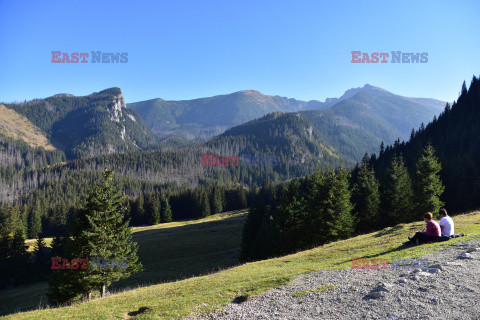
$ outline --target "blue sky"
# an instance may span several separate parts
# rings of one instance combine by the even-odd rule
[[[277,95],[306,100],[340,96],[345,90],[370,83],[398,94],[415,97],[429,97],[450,101],[457,98],[463,79],[469,83],[474,74],[480,74],[480,1],[474,1],[182,1],[76,1],[0,0],[0,42],[0,101],[8,102],[45,97],[58,93],[83,95],[115,86],[122,88],[127,103],[159,97],[171,100],[198,98],[252,88],[266,94]],[[351,53],[354,49],[364,52],[428,52],[428,64],[351,64]],[[128,64],[51,64],[52,50],[66,52],[128,52]]]

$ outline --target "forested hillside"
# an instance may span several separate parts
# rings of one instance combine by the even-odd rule
[[[120,152],[147,148],[157,142],[156,137],[148,128],[135,111],[126,108],[122,92],[119,88],[111,88],[88,96],[78,97],[67,95],[58,95],[43,99],[38,99],[22,103],[10,104],[5,104],[5,106],[21,114],[43,131],[45,135],[55,147],[65,152],[68,158],[77,158],[115,152]]]
[[[444,112],[425,127],[412,132],[410,141],[400,143],[400,139],[386,148],[381,144],[379,156],[365,154],[361,163],[351,170],[345,168],[322,170],[300,179],[293,179],[281,190],[281,194],[274,200],[268,197],[261,197],[253,206],[248,216],[244,229],[241,259],[246,261],[267,258],[317,246],[333,241],[403,223],[421,220],[425,212],[432,212],[436,219],[440,208],[445,207],[450,214],[477,209],[480,205],[480,152],[480,131],[477,126],[480,121],[480,80],[474,76],[468,90],[464,82],[459,99],[451,106],[447,104]]]
[[[402,156],[410,172],[414,172],[414,164],[419,157],[420,152],[424,145],[430,143],[437,151],[438,156],[443,166],[441,177],[445,184],[445,194],[446,206],[450,211],[459,212],[474,209],[480,206],[480,107],[480,80],[474,76],[468,89],[465,82],[462,87],[460,97],[452,105],[448,104],[443,112],[429,124],[415,131],[409,141],[405,143],[397,142],[381,151],[377,159],[374,158],[372,162],[380,175],[386,171],[387,165],[395,156]]]

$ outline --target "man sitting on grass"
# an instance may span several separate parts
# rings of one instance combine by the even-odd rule
[[[441,219],[439,224],[441,229],[441,234],[442,238],[445,237],[451,238],[454,234],[454,223],[451,217],[449,216],[448,215],[446,210],[445,209],[441,209],[439,213],[440,213]]]
[[[408,237],[409,241],[403,244],[418,244],[432,242],[436,242],[440,239],[441,235],[441,230],[439,224],[433,220],[433,215],[429,212],[424,215],[424,220],[426,223],[426,232],[417,232],[412,238]]]

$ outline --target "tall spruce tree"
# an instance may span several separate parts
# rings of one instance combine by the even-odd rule
[[[214,186],[212,190],[212,198],[211,209],[212,213],[219,213],[223,211],[223,199],[221,191],[219,187],[218,186]]]
[[[12,277],[14,285],[23,284],[27,282],[27,262],[28,256],[27,251],[27,247],[25,244],[25,239],[21,228],[17,228],[14,234],[11,244],[11,255],[10,257],[11,261],[10,268],[10,273]]]
[[[161,207],[161,221],[162,223],[171,222],[172,220],[172,212],[168,197],[162,194],[160,199]]]
[[[143,193],[140,193],[136,200],[132,203],[131,207],[132,223],[135,225],[146,224],[147,222],[146,212],[144,206],[145,206],[145,202]]]
[[[391,226],[403,222],[408,222],[413,220],[412,207],[412,199],[413,193],[411,180],[406,167],[405,166],[402,157],[394,156],[389,169],[387,170],[387,174],[384,185],[381,186],[382,190],[382,197],[381,201],[382,213],[380,221],[382,226]]]
[[[36,241],[34,247],[35,260],[34,261],[35,275],[38,280],[44,280],[49,272],[49,263],[50,257],[45,240],[42,234],[40,232]]]
[[[306,212],[306,203],[303,196],[300,191],[300,182],[296,179],[292,179],[288,184],[281,198],[280,204],[272,209],[272,235],[275,240],[273,254],[289,253],[302,248],[308,247],[309,243],[306,243],[305,236]]]
[[[269,211],[263,199],[261,199],[250,208],[248,215],[243,227],[242,238],[241,251],[239,259],[243,262],[256,260],[266,258],[271,252],[271,248],[269,240],[270,230],[270,224],[269,226],[270,218]]]
[[[201,213],[201,217],[206,217],[210,215],[211,214],[210,203],[209,198],[207,193],[203,188],[200,194],[199,201]]]
[[[326,173],[322,182],[323,184],[321,190],[324,194],[320,195],[322,200],[321,211],[321,220],[323,220],[325,224],[324,236],[325,242],[329,242],[346,238],[352,235],[355,229],[355,220],[352,214],[353,206],[350,201],[351,197],[351,193],[349,189],[349,183],[348,178],[349,174],[347,170],[343,168],[336,170],[331,170]]]
[[[374,170],[369,168],[369,159],[368,154],[365,154],[352,191],[352,200],[354,204],[354,210],[357,223],[357,231],[360,233],[366,233],[375,230],[378,226],[378,214],[380,203],[380,198],[378,181],[376,179]]]
[[[305,234],[306,242],[312,245],[319,245],[347,237],[351,235],[355,229],[355,220],[352,213],[353,207],[351,200],[351,193],[349,189],[348,172],[342,168],[338,170],[329,169],[325,172],[319,170],[308,180],[308,215],[305,226]]]
[[[41,212],[38,209],[38,207],[34,207],[29,213],[28,224],[28,237],[33,239],[33,238],[37,237],[38,234],[42,232]]]
[[[161,219],[160,210],[160,201],[157,195],[155,194],[150,194],[145,197],[145,212],[147,217],[147,221],[150,225],[154,225],[160,223]]]
[[[422,214],[428,212],[437,213],[444,204],[440,199],[441,196],[445,189],[442,183],[439,173],[442,169],[441,165],[436,156],[434,148],[429,144],[424,150],[422,156],[417,160],[414,183],[414,198],[415,212],[421,215]]]
[[[103,183],[92,190],[88,197],[84,208],[78,212],[72,232],[71,245],[66,249],[71,252],[67,256],[89,259],[88,269],[62,270],[71,273],[71,280],[65,283],[60,282],[56,284],[69,292],[70,297],[80,293],[90,298],[92,292],[100,288],[101,296],[105,295],[106,289],[111,283],[127,277],[143,268],[137,257],[137,244],[131,241],[131,231],[128,227],[129,221],[124,219],[126,210],[125,201],[112,180],[113,173],[107,169],[104,174]],[[63,290],[57,290],[60,294]]]

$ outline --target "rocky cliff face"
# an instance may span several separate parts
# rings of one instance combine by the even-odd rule
[[[120,94],[115,96],[113,96],[113,99],[112,104],[109,110],[112,115],[110,119],[115,122],[119,123],[121,118],[123,117],[122,110],[126,108],[126,105],[123,97],[123,93],[120,92]]]

